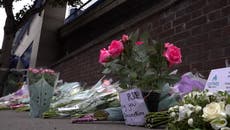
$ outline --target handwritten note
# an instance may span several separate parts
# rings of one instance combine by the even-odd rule
[[[145,103],[140,89],[135,88],[130,90],[129,90],[125,92],[120,93],[120,100],[122,111],[125,121],[126,124],[129,125],[136,125],[140,126],[145,124],[145,116],[148,112],[148,110]]]

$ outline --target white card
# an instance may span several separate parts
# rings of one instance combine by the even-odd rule
[[[208,79],[205,86],[205,89],[209,90],[211,92],[224,91],[228,91],[226,92],[230,93],[230,67],[228,67],[226,68],[215,69],[211,70],[211,71],[209,75]]]

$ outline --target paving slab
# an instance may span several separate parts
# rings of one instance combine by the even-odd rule
[[[96,123],[76,124],[72,124],[70,119],[46,119],[34,118],[30,118],[29,113],[30,112],[17,112],[9,110],[5,110],[7,111],[0,111],[0,130],[151,130],[146,128],[140,127],[128,126],[124,124],[118,123],[112,123],[104,122]]]

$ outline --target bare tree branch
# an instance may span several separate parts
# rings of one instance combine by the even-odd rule
[[[35,14],[40,12],[44,9],[47,4],[48,0],[45,0],[39,7],[35,7],[35,2],[33,5],[28,11],[27,10],[24,16],[23,14],[23,16],[20,20],[16,22],[16,28],[17,30],[23,26],[31,17],[31,16],[35,15]]]

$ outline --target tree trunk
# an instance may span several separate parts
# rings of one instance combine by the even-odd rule
[[[16,35],[16,29],[15,22],[16,24],[14,17],[12,9],[12,6],[13,0],[4,0],[3,2],[3,6],[4,6],[7,17],[5,22],[4,33],[4,37],[2,47],[2,53],[0,59],[0,97],[3,93],[4,86],[5,80],[6,80],[10,65],[10,59],[12,46],[14,39],[15,33]]]
[[[6,81],[7,75],[9,71],[10,63],[11,49],[14,38],[14,34],[13,33],[11,34],[6,34],[5,32],[4,37],[2,49],[2,52],[0,60],[1,64],[0,75],[0,94],[1,96],[4,88],[4,82]]]

